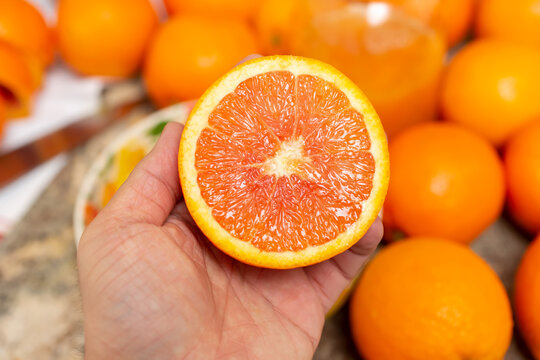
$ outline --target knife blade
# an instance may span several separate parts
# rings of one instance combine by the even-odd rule
[[[0,154],[0,188],[4,186],[34,168],[61,153],[70,150],[83,143],[106,128],[122,119],[135,108],[149,102],[146,98],[142,96],[97,114],[85,117],[38,139],[4,154]]]

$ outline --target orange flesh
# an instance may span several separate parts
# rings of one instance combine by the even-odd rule
[[[198,172],[198,183],[203,198],[212,209],[212,213],[217,222],[234,237],[249,242],[260,250],[270,252],[295,251],[323,244],[334,239],[359,219],[362,211],[362,201],[368,199],[372,190],[375,165],[374,158],[369,151],[371,144],[362,114],[352,107],[345,94],[330,83],[311,75],[295,75],[287,71],[277,71],[254,76],[239,84],[235,91],[224,97],[209,116],[209,124],[202,132],[197,142],[195,166]]]

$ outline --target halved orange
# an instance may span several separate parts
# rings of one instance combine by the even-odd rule
[[[199,100],[188,119],[182,135],[179,152],[179,173],[186,204],[196,223],[213,244],[229,255],[245,263],[267,268],[292,268],[321,262],[348,249],[367,231],[381,209],[387,189],[389,173],[387,143],[380,120],[369,101],[353,82],[329,65],[312,59],[290,56],[272,56],[248,61],[229,72],[211,86]]]
[[[4,99],[6,106],[6,118],[24,117],[30,113],[31,98],[34,88],[34,82],[31,70],[23,55],[10,46],[0,41],[0,96]]]

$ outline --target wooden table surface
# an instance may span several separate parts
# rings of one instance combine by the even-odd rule
[[[0,245],[0,360],[23,359],[44,360],[83,359],[84,340],[82,328],[82,316],[75,258],[76,254],[73,237],[72,216],[74,201],[81,179],[89,165],[105,144],[122,130],[122,126],[118,126],[92,141],[72,155],[69,164],[47,188],[35,205]],[[501,219],[484,233],[471,247],[491,264],[502,279],[507,289],[511,294],[514,274],[527,242],[506,220]],[[318,360],[339,360],[360,359],[350,337],[348,327],[348,311],[346,306],[326,323],[320,344],[314,358]],[[514,360],[529,359],[517,333],[505,359]],[[131,117],[138,120],[144,112],[139,111]]]

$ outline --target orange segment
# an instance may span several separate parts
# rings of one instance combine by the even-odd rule
[[[33,80],[31,71],[23,56],[13,48],[5,44],[0,41],[0,69],[4,70],[0,72],[0,97],[3,97],[6,104],[6,118],[21,117],[28,115],[30,108],[30,101],[33,90]]]
[[[215,245],[230,255],[244,262],[265,267],[288,268],[319,262],[347,249],[365,233],[377,215],[386,192],[388,171],[386,143],[381,124],[367,99],[349,80],[328,65],[309,59],[287,56],[275,56],[251,61],[233,70],[210,88],[200,100],[187,122],[180,145],[179,170],[186,203],[196,222]]]

